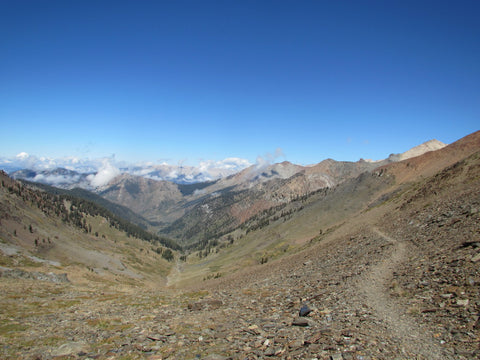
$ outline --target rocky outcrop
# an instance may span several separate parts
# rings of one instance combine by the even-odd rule
[[[56,283],[68,283],[69,281],[66,273],[59,274],[51,273],[53,272],[47,273],[26,271],[18,269],[13,269],[2,267],[0,267],[0,277],[18,279],[29,279],[33,280],[46,281]]]

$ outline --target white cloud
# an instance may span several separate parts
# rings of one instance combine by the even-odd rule
[[[186,182],[190,183],[214,180],[232,175],[252,165],[248,160],[235,157],[231,157],[220,160],[203,160],[196,166],[183,165],[183,161],[176,165],[171,165],[163,161],[158,164],[147,162],[133,164],[115,160],[113,156],[108,158],[84,159],[73,157],[54,158],[38,157],[22,152],[12,158],[0,158],[0,168],[10,173],[22,169],[34,170],[37,174],[36,181],[67,188],[77,186],[86,188],[99,187],[105,184],[121,173],[126,173],[156,180],[164,180]],[[72,174],[60,174],[52,171],[58,168],[62,168],[77,172],[83,176],[77,177]]]
[[[281,148],[277,148],[274,153],[275,154],[268,153],[263,156],[258,156],[256,160],[256,164],[255,164],[257,169],[261,169],[268,166],[272,164],[279,158],[285,158],[285,154],[284,154],[282,149]]]
[[[110,159],[104,159],[102,165],[96,174],[89,175],[87,178],[90,182],[93,187],[100,187],[107,184],[110,181],[117,176],[121,174],[120,170],[112,164]]]
[[[32,169],[33,168],[38,164],[39,160],[37,157],[29,155],[29,154],[25,152],[20,152],[22,153],[17,154],[15,158],[13,160],[12,158],[12,163],[19,166],[20,167]]]
[[[24,152],[22,152],[18,154],[17,153],[16,158],[19,159],[21,161],[28,159],[30,157],[28,153]]]
[[[37,174],[31,181],[43,183],[55,186],[59,186],[61,185],[63,186],[77,183],[80,179],[80,175],[71,176],[67,175],[53,175]]]
[[[198,167],[199,171],[206,172],[212,169],[219,169],[239,171],[251,165],[249,161],[245,159],[232,157],[222,160],[218,161],[210,160],[201,161]]]
[[[206,193],[206,190],[202,189],[196,189],[193,193],[195,196],[202,195]]]
[[[180,176],[181,174],[180,172],[180,174],[175,170],[171,171],[164,177],[167,179],[174,179]]]
[[[76,157],[50,158],[46,157],[38,157],[34,155],[30,155],[25,152],[21,152],[13,158],[0,158],[0,168],[8,169],[9,171],[13,171],[21,169],[27,169],[36,171],[51,170],[58,168],[62,168],[83,173],[94,172],[102,165],[101,160],[80,159]]]

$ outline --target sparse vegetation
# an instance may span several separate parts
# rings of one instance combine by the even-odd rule
[[[204,281],[212,279],[217,279],[223,276],[222,275],[220,272],[218,272],[214,274],[210,274],[203,278],[203,282]]]
[[[33,185],[24,186],[21,182],[15,181],[11,181],[7,188],[10,193],[15,194],[23,200],[35,206],[42,211],[48,216],[55,215],[59,217],[66,223],[71,224],[81,229],[88,234],[92,233],[92,225],[87,222],[87,217],[101,216],[107,220],[110,226],[124,232],[129,236],[138,238],[147,241],[160,244],[174,250],[181,250],[181,248],[174,240],[153,234],[132,223],[117,216],[101,206],[94,202],[63,193],[59,194],[52,194],[48,192],[36,190]],[[29,224],[28,229],[30,233],[34,233],[35,230],[32,224]],[[94,233],[98,236],[98,230]],[[4,173],[3,176],[8,176]]]
[[[402,192],[387,171],[381,176],[365,174],[327,191],[320,191],[261,210],[246,219],[245,225],[220,230],[219,223],[227,224],[228,217],[209,223],[203,230],[217,235],[198,241],[182,254],[153,238],[146,242],[138,238],[134,230],[127,232],[112,218],[98,212],[87,203],[58,195],[45,195],[4,177],[0,191],[1,249],[0,256],[2,291],[0,298],[0,337],[6,344],[0,348],[0,356],[5,359],[52,357],[196,358],[209,355],[266,358],[367,357],[371,358],[422,357],[447,358],[456,354],[461,358],[477,358],[480,326],[478,318],[479,276],[478,224],[479,220],[479,157],[471,158],[402,186]],[[50,272],[59,275],[67,272],[70,282],[60,282],[28,276],[34,273],[46,275]],[[298,329],[295,321],[304,302],[313,310],[304,320],[307,326]],[[11,277],[5,276],[4,268],[19,270]],[[71,354],[56,356],[70,346]],[[53,198],[56,205],[47,204]]]
[[[169,249],[165,249],[162,253],[162,257],[168,261],[172,261],[174,260],[174,256],[172,251]]]

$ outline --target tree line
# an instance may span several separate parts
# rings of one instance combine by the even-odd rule
[[[171,249],[181,251],[182,247],[172,239],[154,234],[114,214],[108,210],[94,202],[80,198],[67,194],[52,194],[48,192],[38,190],[29,185],[26,185],[21,182],[10,179],[6,173],[2,171],[0,175],[2,176],[1,186],[11,193],[16,195],[25,202],[37,207],[48,216],[56,216],[66,223],[81,229],[87,233],[93,232],[91,226],[87,221],[87,215],[92,217],[99,216],[105,218],[108,222],[110,226],[126,233],[128,236],[159,244]]]

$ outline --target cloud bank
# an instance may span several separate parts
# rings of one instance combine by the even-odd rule
[[[13,158],[0,157],[0,168],[8,172],[23,169],[28,169],[36,171],[50,170],[60,168],[83,173],[94,172],[102,165],[104,159],[82,159],[75,157],[49,158],[45,157],[38,157],[34,155],[31,155],[25,152],[21,152]]]
[[[125,173],[157,180],[166,180],[178,183],[192,183],[216,180],[236,173],[252,165],[247,159],[232,157],[221,160],[201,160],[197,166],[171,165],[164,162],[157,164],[151,162],[131,164],[116,160],[114,156],[106,158],[90,159],[82,159],[74,157],[54,158],[39,157],[22,152],[13,158],[0,158],[0,168],[10,174],[14,174],[15,177],[65,188],[80,187],[90,189],[95,189],[103,186],[120,174]],[[18,171],[24,169],[32,170],[30,172]]]
[[[82,178],[80,174],[63,175],[49,174],[40,173],[35,175],[32,181],[47,184],[58,187],[67,187],[71,185],[78,184]]]
[[[87,179],[93,187],[97,188],[105,185],[112,180],[117,176],[121,174],[121,172],[118,168],[113,165],[109,159],[104,159],[102,165],[95,174],[87,176]]]

